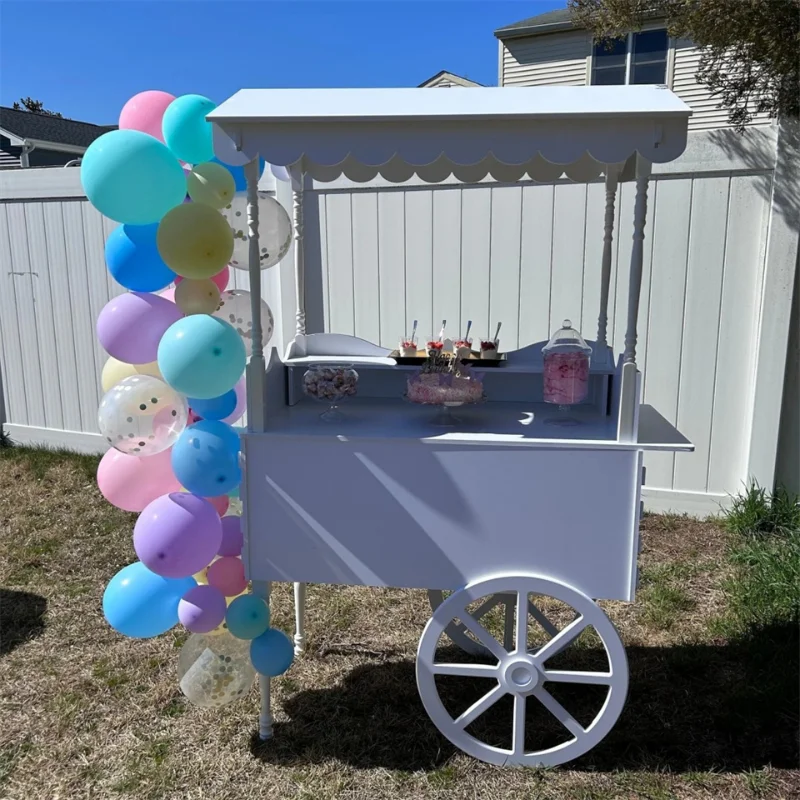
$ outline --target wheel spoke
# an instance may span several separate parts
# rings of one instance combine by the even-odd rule
[[[479,620],[487,613],[502,602],[503,602],[503,596],[498,594],[490,597],[480,606],[473,612],[468,612],[474,619]]]
[[[468,631],[496,658],[500,660],[506,657],[507,653],[499,642],[475,619],[464,608],[464,615],[460,617],[461,624]]]
[[[513,652],[515,644],[515,604],[513,600],[507,600],[504,605],[504,646],[507,652]]]
[[[576,684],[592,684],[607,685],[611,683],[613,676],[611,673],[599,672],[577,671],[547,670],[543,671],[545,681]]]
[[[587,627],[588,622],[580,615],[564,628],[538,650],[534,656],[537,661],[542,664],[569,646],[580,634]]]
[[[491,690],[466,710],[466,711],[453,721],[456,726],[463,729],[472,723],[482,714],[486,711],[504,695],[506,690],[499,684]]]
[[[516,615],[516,623],[515,644],[517,653],[527,653],[528,637],[528,598],[527,593],[523,591],[517,592]],[[507,611],[510,611],[510,603]]]
[[[525,751],[525,728],[526,706],[526,697],[522,694],[516,694],[514,698],[513,725],[513,732],[512,751],[515,756],[523,755]]]
[[[558,628],[550,622],[544,614],[533,602],[529,602],[528,607],[529,614],[534,618],[548,635],[552,637],[558,633]]]
[[[458,663],[434,663],[431,668],[431,672],[436,675],[485,678],[496,678],[497,672],[497,665]]]
[[[540,686],[535,689],[533,694],[552,715],[571,733],[577,738],[579,738],[585,735],[585,730],[553,696]]]

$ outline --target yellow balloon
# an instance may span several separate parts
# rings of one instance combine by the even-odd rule
[[[185,315],[204,314],[211,314],[218,309],[220,301],[220,292],[213,280],[207,278],[198,280],[185,279],[178,284],[175,291],[175,302]]]
[[[125,378],[139,374],[152,376],[164,380],[158,368],[157,362],[152,362],[147,364],[135,365],[122,362],[110,356],[102,369],[101,378],[102,391],[107,392],[114,386]]]
[[[216,209],[224,208],[231,202],[236,190],[234,178],[230,171],[223,166],[213,162],[205,162],[195,166],[188,175],[187,180],[188,194],[195,203],[200,203]]]
[[[174,208],[163,217],[157,231],[157,247],[163,261],[175,272],[185,278],[196,279],[210,278],[220,272],[228,263],[233,251],[233,232],[224,217],[216,210],[200,203],[185,203]]]

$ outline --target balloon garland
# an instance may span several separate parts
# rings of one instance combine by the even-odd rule
[[[233,427],[246,412],[244,368],[253,348],[249,292],[228,288],[231,267],[247,270],[246,197],[242,155],[205,120],[215,103],[199,95],[174,96],[163,91],[146,91],[132,97],[121,110],[119,129],[105,134],[88,147],[81,164],[81,180],[89,200],[99,212],[121,224],[106,239],[105,256],[110,275],[127,291],[111,300],[100,313],[95,330],[109,357],[102,371],[103,396],[97,416],[100,430],[110,447],[98,466],[97,481],[101,493],[113,506],[140,514],[133,529],[133,547],[139,560],[121,569],[106,586],[102,604],[106,620],[119,634],[150,639],[180,623],[192,634],[181,649],[178,666],[180,689],[191,702],[204,708],[224,705],[247,693],[257,673],[274,677],[286,671],[292,662],[292,641],[272,626],[267,602],[249,592],[243,563],[238,430]],[[259,192],[261,270],[279,263],[289,248],[292,228],[284,208],[270,197]],[[268,304],[260,302],[265,346],[275,325]],[[284,168],[272,168],[281,181],[290,177]]]

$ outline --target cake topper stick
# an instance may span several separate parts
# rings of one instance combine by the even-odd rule
[[[472,320],[468,320],[466,330],[466,332],[463,338],[463,341],[469,341],[469,336],[472,324]]]
[[[444,339],[445,330],[446,324],[446,320],[443,320],[439,336],[439,341],[443,341]]]
[[[410,340],[412,343],[415,342],[416,333],[418,322],[419,321],[415,319],[413,322],[412,332]]]
[[[499,333],[501,328],[502,322],[498,322],[496,332],[493,340],[495,344],[496,346],[499,340]]]

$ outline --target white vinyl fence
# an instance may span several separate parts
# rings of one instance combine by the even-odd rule
[[[651,186],[640,319],[640,365],[645,371],[644,396],[696,443],[695,454],[647,454],[646,503],[652,508],[711,514],[751,476],[768,485],[775,479],[792,291],[797,259],[797,207],[775,192],[778,180],[791,179],[792,165],[776,167],[777,137],[774,128],[758,128],[741,137],[729,131],[690,134],[690,147],[680,161],[658,168]],[[597,319],[604,203],[602,185],[494,185],[351,184],[342,180],[305,189],[307,329],[349,333],[393,348],[414,317],[420,321],[420,337],[437,331],[444,317],[453,333],[472,320],[474,336],[484,336],[502,321],[502,348],[510,349],[543,339],[567,317],[594,339]],[[77,169],[0,172],[0,326],[6,426],[14,439],[102,450],[96,427],[100,372],[105,359],[94,334],[94,321],[109,297],[122,290],[108,277],[103,258],[104,238],[115,224],[102,218],[82,196]],[[633,211],[631,186],[624,185],[617,202],[616,256],[611,286],[610,337],[618,351],[622,342]],[[280,266],[265,273],[265,297],[275,313],[278,331],[273,343],[282,350],[293,334],[295,302],[291,252]],[[787,409],[798,401],[795,385],[785,403],[780,465],[791,484],[800,446],[785,442],[796,422]],[[278,199],[291,209],[291,188],[278,184]],[[247,289],[245,272],[234,272],[235,285]]]

